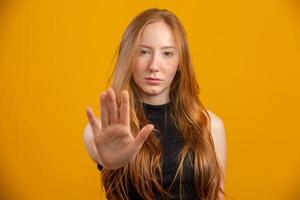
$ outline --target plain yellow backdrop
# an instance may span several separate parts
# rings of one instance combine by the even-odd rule
[[[124,30],[133,17],[143,10],[152,7],[167,8],[179,17],[186,29],[191,50],[194,66],[201,89],[200,98],[204,105],[220,117],[225,125],[228,150],[225,192],[234,200],[300,200],[300,156],[299,99],[300,83],[299,79],[300,55],[300,6],[298,0],[256,0],[170,1],[103,1],[89,0],[85,1],[57,0],[48,1],[30,0],[24,1],[0,1],[0,106],[1,110],[0,131],[0,200],[36,200],[101,199],[104,195],[101,191],[100,176],[95,164],[90,160],[84,147],[82,133],[87,120],[84,109],[90,105],[99,115],[99,94],[106,89],[108,77],[113,67],[112,59]]]

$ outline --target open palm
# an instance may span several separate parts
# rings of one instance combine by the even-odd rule
[[[120,106],[118,109],[115,93],[113,89],[109,88],[108,90],[101,94],[100,100],[101,110],[101,118],[99,119],[95,117],[91,108],[87,108],[87,116],[91,125],[94,137],[94,141],[98,152],[101,163],[105,168],[110,169],[115,169],[123,166],[133,160],[145,141],[153,130],[154,126],[150,124],[143,127],[135,138],[132,134],[130,127],[130,116],[129,95],[127,90],[122,90],[120,97]]]

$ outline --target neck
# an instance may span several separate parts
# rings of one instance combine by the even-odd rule
[[[160,105],[169,103],[170,99],[169,100],[169,96],[164,97],[150,96],[144,96],[142,99],[143,102],[147,104],[154,105]]]

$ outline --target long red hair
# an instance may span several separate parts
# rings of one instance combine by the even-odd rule
[[[223,178],[222,171],[215,152],[210,125],[210,118],[208,113],[198,98],[200,90],[196,80],[190,56],[186,33],[178,18],[171,12],[165,9],[152,8],[144,11],[135,17],[125,30],[117,52],[117,57],[112,77],[112,83],[111,87],[116,91],[117,98],[122,90],[127,89],[130,97],[130,123],[132,132],[135,136],[142,127],[149,123],[144,113],[143,108],[140,91],[132,78],[132,72],[134,69],[134,58],[138,52],[138,46],[142,31],[147,24],[153,23],[161,20],[171,27],[174,34],[177,47],[179,51],[179,69],[172,82],[170,88],[170,112],[176,126],[183,136],[185,143],[178,157],[179,166],[174,179],[179,175],[180,181],[180,193],[182,198],[182,181],[184,166],[184,162],[190,162],[193,166],[195,178],[195,184],[197,188],[198,199],[207,200],[218,200],[220,193],[225,194],[221,186],[221,182]],[[128,199],[128,182],[131,181],[136,190],[143,199],[151,200],[154,199],[154,189],[163,195],[168,197],[170,194],[162,188],[161,184],[162,176],[161,159],[162,151],[159,139],[152,133],[146,141],[134,160],[126,165],[120,168],[112,170],[102,169],[102,182],[105,188],[107,199],[112,200]]]

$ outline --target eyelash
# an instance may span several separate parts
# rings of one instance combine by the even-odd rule
[[[140,54],[149,53],[148,51],[144,50],[140,50]]]
[[[172,52],[165,52],[163,53],[167,56],[172,56],[174,54]],[[165,54],[167,53],[168,55]]]
[[[173,56],[173,53],[169,51],[165,51],[167,52],[164,52],[164,55],[168,56],[166,57]],[[140,54],[149,53],[149,51],[145,50],[140,50]],[[166,55],[167,54],[169,55]]]

